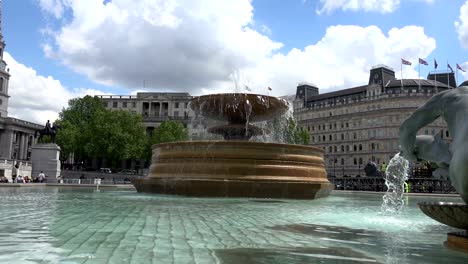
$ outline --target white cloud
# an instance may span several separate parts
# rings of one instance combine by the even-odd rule
[[[455,26],[458,33],[458,36],[462,46],[465,48],[468,48],[468,1],[467,1],[461,6],[460,11],[459,21],[455,21]]]
[[[318,14],[329,14],[336,10],[340,9],[344,11],[349,11],[347,10],[356,11],[361,10],[366,11],[370,11],[382,13],[390,13],[397,9],[400,3],[400,0],[320,0],[321,6],[317,11]]]
[[[378,64],[385,64],[395,69],[397,78],[400,78],[400,58],[405,58],[413,62],[415,68],[417,64],[418,57],[425,58],[436,48],[435,40],[425,35],[423,28],[415,26],[408,26],[400,29],[396,28],[391,29],[386,36],[377,26],[362,27],[356,26],[333,26],[328,28],[325,35],[318,43],[308,46],[301,50],[295,48],[286,54],[277,53],[270,58],[266,58],[253,68],[246,70],[247,79],[256,80],[257,85],[264,83],[278,89],[287,89],[288,94],[294,93],[296,83],[302,81],[315,83],[318,87],[335,90],[339,88],[351,87],[357,85],[362,85],[367,83],[370,66]],[[404,78],[418,78],[417,72],[412,67],[404,66]]]
[[[253,8],[250,1],[187,0],[149,1],[115,0],[105,5],[101,1],[87,0],[70,0],[68,7],[73,13],[73,19],[65,21],[61,28],[51,33],[54,41],[44,45],[45,53],[62,61],[65,65],[97,82],[113,85],[125,86],[131,89],[139,87],[143,81],[149,86],[145,89],[164,91],[187,91],[193,94],[234,91],[233,74],[238,72],[239,88],[246,84],[253,88],[255,92],[266,93],[266,87],[271,86],[275,95],[293,94],[299,81],[315,82],[322,89],[332,89],[343,88],[367,83],[369,68],[376,64],[386,64],[395,68],[399,78],[400,57],[415,61],[418,57],[425,58],[436,48],[435,40],[425,35],[423,27],[411,26],[392,29],[385,33],[375,26],[364,27],[356,26],[333,26],[328,28],[323,38],[318,43],[312,43],[303,49],[291,49],[285,53],[279,51],[283,44],[273,40],[264,32],[254,31]],[[417,77],[417,72],[406,66],[404,78]]]
[[[10,97],[9,102],[8,115],[14,117],[41,124],[48,120],[54,120],[58,118],[58,114],[63,107],[67,107],[69,99],[80,96],[98,94],[105,94],[102,92],[90,89],[77,89],[71,91],[67,89],[57,80],[50,76],[45,77],[37,74],[35,70],[16,61],[9,53],[5,52],[4,58],[10,70],[9,93]]]
[[[45,11],[51,14],[57,18],[61,18],[65,10],[65,4],[67,0],[35,0],[39,2],[41,8]]]

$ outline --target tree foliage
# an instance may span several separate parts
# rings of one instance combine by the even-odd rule
[[[305,145],[309,144],[310,138],[310,136],[308,132],[298,127],[296,122],[293,117],[289,117],[287,120],[286,125],[283,131],[283,134],[284,142],[291,144],[301,144]]]
[[[69,101],[68,107],[59,114],[59,120],[55,122],[62,126],[57,136],[57,143],[61,148],[63,154],[61,158],[65,159],[70,153],[74,153],[75,160],[80,161],[95,158],[105,158],[112,161],[116,161],[126,159],[138,159],[143,157],[147,139],[144,127],[142,126],[141,116],[125,111],[117,110],[117,111],[105,109],[101,100],[96,97],[86,96],[82,98],[76,98]]]
[[[146,152],[146,156],[147,160],[151,160],[152,150],[152,146],[155,144],[166,143],[180,141],[185,141],[189,140],[189,135],[188,130],[184,127],[182,123],[175,121],[164,121],[154,130],[148,141]]]
[[[156,144],[172,142],[181,141],[185,141],[189,139],[189,135],[188,130],[184,127],[182,123],[174,121],[165,121],[158,126],[154,131],[151,137],[150,142],[152,144]]]

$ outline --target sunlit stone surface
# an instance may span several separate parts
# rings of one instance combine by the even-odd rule
[[[460,198],[409,198],[401,214],[396,218],[380,215],[381,195],[346,194],[342,195],[334,193],[326,199],[308,200],[185,198],[184,197],[140,194],[133,191],[115,191],[88,189],[47,188],[0,188],[0,263],[232,263],[438,263],[467,263],[467,256],[456,251],[446,249],[442,243],[446,238],[445,233],[454,230],[423,215],[416,205],[420,200],[433,201],[442,199],[446,202],[460,202]]]

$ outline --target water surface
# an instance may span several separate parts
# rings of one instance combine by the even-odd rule
[[[117,190],[74,189],[50,187],[32,188],[0,188],[0,263],[246,263],[468,263],[468,255],[443,247],[447,232],[455,230],[427,218],[415,205],[421,201],[461,201],[455,198],[407,197],[402,213],[395,217],[384,216],[379,213],[383,195],[333,193],[330,197],[313,201],[253,199],[209,199],[140,194],[133,191]]]

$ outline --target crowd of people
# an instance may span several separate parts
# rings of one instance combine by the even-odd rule
[[[43,183],[47,181],[47,177],[43,171],[42,171],[36,176],[31,176],[33,177],[18,175],[13,175],[12,180],[13,183]],[[9,183],[8,177],[2,176],[0,178],[0,183]]]

